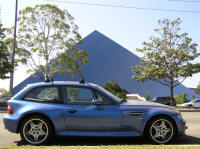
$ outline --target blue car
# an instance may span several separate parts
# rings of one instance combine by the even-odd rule
[[[181,113],[170,107],[161,104],[149,102],[128,100],[120,99],[96,84],[80,82],[56,82],[42,82],[29,85],[22,90],[11,99],[8,103],[8,115],[3,118],[5,128],[14,133],[20,133],[22,140],[30,144],[37,145],[47,143],[53,136],[89,136],[112,137],[144,137],[153,143],[160,144],[167,144],[177,136],[184,135],[186,127],[185,122],[182,118]]]

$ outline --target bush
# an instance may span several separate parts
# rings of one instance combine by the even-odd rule
[[[118,83],[114,81],[110,82],[108,81],[104,87],[103,85],[103,88],[115,95],[120,98],[124,99],[128,98],[126,96],[127,93],[128,95],[128,91],[125,90],[120,87]]]
[[[146,93],[146,97],[145,97],[147,101],[151,101],[151,96],[152,96],[150,92],[148,90]]]
[[[174,97],[176,99],[176,103],[179,104],[181,104],[187,102],[187,93],[184,92],[183,94],[175,94]]]
[[[1,97],[5,96],[9,96],[9,92],[5,89],[4,88],[0,88],[0,95]]]
[[[195,96],[193,94],[191,97],[191,100],[194,100],[195,98]]]

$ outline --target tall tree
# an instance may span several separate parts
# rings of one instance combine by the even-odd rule
[[[144,47],[136,50],[144,54],[141,58],[142,65],[137,65],[134,67],[132,69],[134,73],[133,78],[137,79],[137,80],[142,82],[148,80],[152,80],[157,82],[170,88],[171,98],[171,104],[174,93],[173,92],[174,87],[178,85],[184,81],[188,77],[195,73],[200,72],[200,64],[192,62],[194,60],[200,55],[197,52],[197,44],[192,42],[192,38],[189,38],[187,33],[180,33],[181,27],[180,29],[181,19],[179,18],[171,21],[168,19],[158,20],[158,27],[155,31],[157,34],[157,36],[151,36],[148,42],[143,43]]]
[[[14,42],[13,36],[14,28],[12,27],[10,28],[5,28],[5,32],[6,36],[4,40],[5,43],[7,47],[7,51],[9,52],[9,58],[11,62],[12,67],[12,71],[10,72],[13,74],[10,74],[10,84],[9,91],[10,95],[12,95],[13,85],[13,79],[11,79],[14,75],[14,71],[20,67],[16,67],[19,66],[21,66],[21,64],[27,64],[27,60],[29,55],[29,52],[25,49],[19,47],[17,41],[15,44],[14,60],[12,63],[12,57],[11,55],[13,51],[13,40]]]
[[[41,72],[45,76],[53,76],[56,72],[65,73],[72,73],[79,72],[81,75],[80,65],[89,63],[87,57],[88,55],[86,51],[75,48],[76,45],[81,42],[81,37],[78,31],[78,26],[74,22],[74,18],[65,10],[60,9],[54,5],[46,4],[44,5],[36,5],[34,8],[28,7],[21,11],[19,11],[19,15],[18,19],[19,23],[18,36],[18,43],[22,49],[26,49],[29,54],[28,55],[30,59],[28,64],[32,67],[31,71],[37,72]]]
[[[22,48],[20,48],[20,45],[19,47],[17,41],[15,44],[15,56],[14,65],[14,69],[18,69],[16,67],[20,65],[21,64],[27,64],[27,60],[28,60],[29,53],[26,49]],[[13,43],[14,40],[13,37],[14,28],[12,27],[10,28],[6,28],[5,31],[6,36],[5,41],[4,39],[6,46],[7,44],[7,48],[10,53],[12,53]]]
[[[8,73],[10,73],[12,70],[10,58],[10,54],[8,50],[7,51],[7,46],[5,42],[5,30],[2,26],[2,24],[0,24],[0,79],[5,79],[9,78]]]

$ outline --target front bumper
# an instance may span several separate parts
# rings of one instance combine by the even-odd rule
[[[177,127],[177,136],[181,136],[185,135],[185,130],[189,128],[186,126],[186,121],[184,120],[180,120],[182,121],[178,122]]]

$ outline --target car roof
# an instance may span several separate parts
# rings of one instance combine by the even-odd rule
[[[94,87],[98,85],[91,83],[82,83],[74,81],[54,81],[52,82],[40,82],[26,85],[29,87],[33,87],[46,86],[62,85],[70,85],[75,86],[90,87]]]

